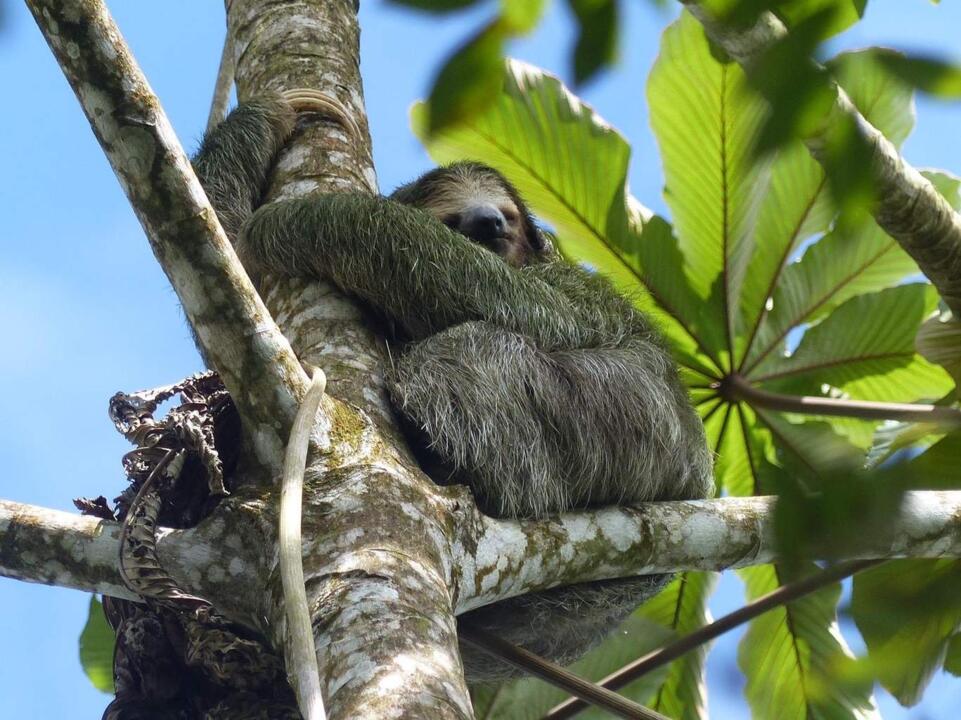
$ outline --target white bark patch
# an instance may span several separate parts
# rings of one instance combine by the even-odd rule
[[[599,530],[607,542],[619,552],[626,552],[633,545],[637,535],[637,523],[623,512],[612,511],[599,513],[597,519]]]
[[[278,195],[277,200],[295,199],[306,196],[320,190],[320,185],[316,180],[308,179],[296,180],[286,184]]]
[[[576,543],[586,542],[593,539],[596,535],[598,528],[593,521],[592,516],[587,514],[565,514],[560,517],[560,522],[567,534],[571,542]]]

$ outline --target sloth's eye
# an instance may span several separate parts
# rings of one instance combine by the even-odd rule
[[[519,220],[519,214],[517,210],[512,206],[508,206],[500,208],[500,209],[504,217],[507,222],[513,224]]]
[[[460,222],[460,216],[457,214],[453,214],[442,218],[442,223],[448,227],[452,229],[458,229]]]

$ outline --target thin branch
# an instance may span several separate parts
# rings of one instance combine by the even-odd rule
[[[871,170],[877,197],[872,212],[876,221],[915,261],[956,316],[961,316],[961,218],[928,180],[902,158],[895,146],[889,141],[861,115],[843,89],[835,85],[836,93],[834,104],[805,142],[814,159],[825,165],[828,143],[846,121],[853,120],[857,131],[871,151]],[[750,74],[763,53],[787,34],[787,29],[781,20],[768,11],[761,13],[753,27],[746,29],[730,27],[717,20],[695,0],[680,0],[701,23],[710,39],[721,47]]]
[[[884,560],[862,560],[839,563],[792,583],[782,586],[734,611],[672,643],[648,654],[621,668],[600,681],[600,686],[612,690],[618,689],[669,663],[696,648],[776,607],[790,603],[863,570],[881,564]],[[541,720],[567,720],[588,706],[582,699],[572,697],[551,709]]]
[[[216,81],[205,132],[209,133],[224,119],[226,115],[234,80],[233,44],[229,32],[226,32]]]
[[[950,426],[961,426],[961,411],[955,408],[926,404],[891,403],[780,394],[754,387],[747,378],[733,373],[721,383],[722,393],[734,400],[742,400],[755,407],[802,414],[881,420],[895,420],[911,422],[939,423]]]
[[[500,659],[505,660],[516,667],[580,698],[580,709],[585,709],[590,704],[604,709],[616,716],[630,720],[668,720],[666,716],[649,709],[597,684],[585,680],[567,670],[524,649],[490,634],[476,629],[465,623],[459,625],[459,634],[462,639]]]
[[[266,466],[279,467],[287,435],[299,403],[309,384],[305,373],[250,282],[221,227],[168,120],[101,0],[26,0],[38,24],[76,94],[151,243],[151,247],[172,284],[207,358],[219,373],[239,409],[258,459]]]
[[[285,648],[285,661],[288,677],[295,692],[300,710],[306,720],[326,720],[309,606],[306,595],[302,556],[303,548],[301,524],[303,484],[311,432],[326,386],[326,379],[321,369],[314,369],[310,387],[298,411],[291,433],[284,462],[279,515],[279,563],[283,589],[287,628]]]

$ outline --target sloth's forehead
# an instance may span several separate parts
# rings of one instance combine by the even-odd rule
[[[432,187],[423,204],[424,208],[441,215],[460,212],[470,207],[489,204],[501,208],[510,207],[516,209],[513,199],[501,184],[495,178],[477,174],[452,174]]]

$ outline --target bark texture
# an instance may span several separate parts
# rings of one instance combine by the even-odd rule
[[[324,283],[264,278],[260,282],[261,292],[301,359],[326,371],[330,397],[324,403],[327,421],[315,428],[315,450],[307,471],[304,501],[304,568],[326,705],[331,717],[471,717],[471,710],[460,664],[451,595],[452,568],[450,542],[456,507],[413,463],[393,417],[383,389],[383,346],[352,302]],[[228,3],[228,25],[234,42],[238,96],[241,100],[267,92],[309,88],[335,99],[360,131],[320,114],[307,121],[278,161],[267,201],[336,191],[376,191],[359,68],[359,34],[354,3],[346,0],[289,3],[260,0],[233,0]],[[272,571],[266,608],[274,644],[287,643],[280,582]]]

